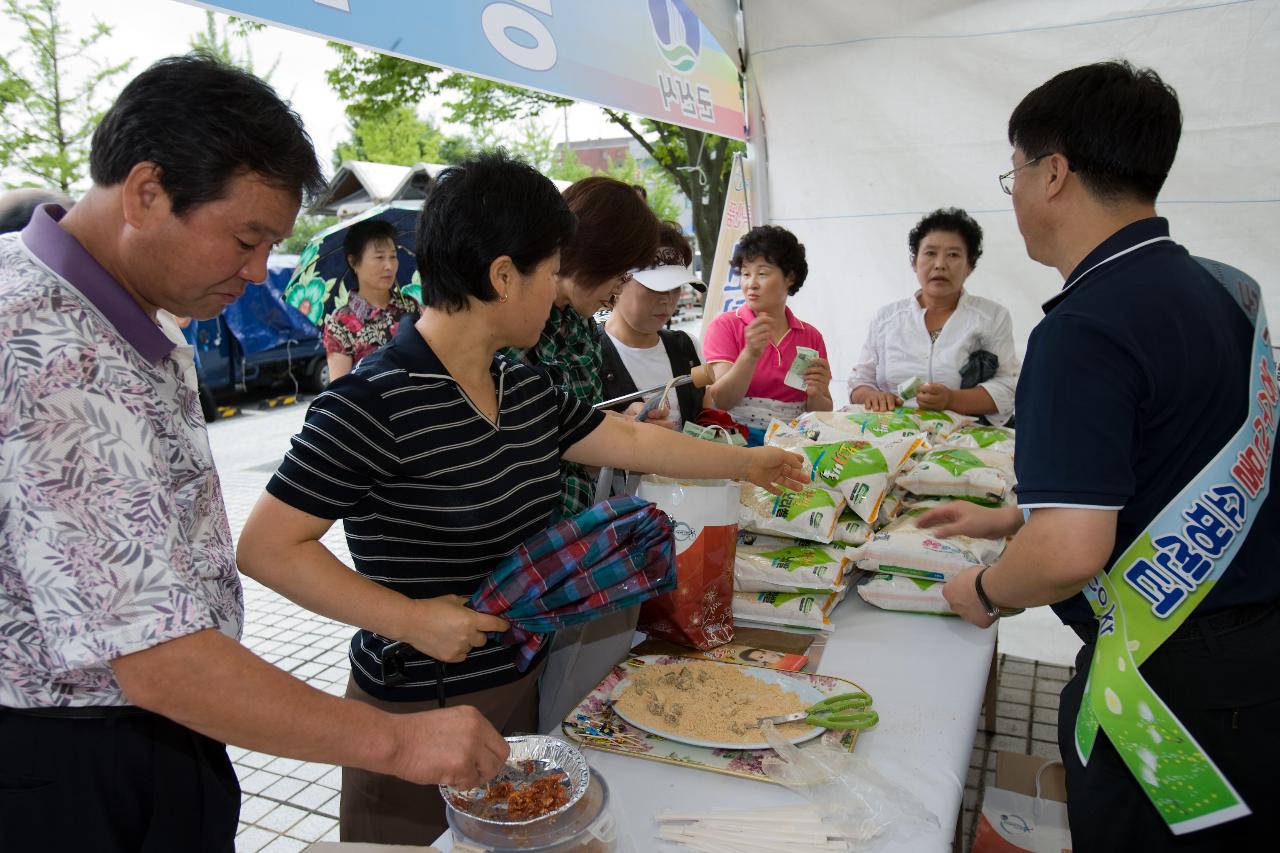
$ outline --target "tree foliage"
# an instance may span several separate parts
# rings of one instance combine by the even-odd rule
[[[387,55],[358,50],[345,45],[330,44],[338,54],[339,64],[327,72],[327,79],[353,118],[381,114],[399,105],[420,103],[429,95],[444,95],[448,121],[476,128],[491,128],[501,123],[531,119],[547,110],[572,104],[567,99],[486,80]],[[691,202],[695,237],[700,248],[709,255],[716,242],[732,166],[732,154],[744,147],[738,142],[692,129],[645,119],[637,119],[615,110],[604,109],[606,116],[639,143],[664,174],[669,187],[678,188]],[[650,192],[666,193],[664,186],[654,179]],[[703,264],[703,277],[710,276],[710,264]]]
[[[249,32],[262,28],[261,24],[229,17],[220,26],[214,12],[206,11],[206,27],[192,36],[189,43],[192,49],[212,56],[227,64],[237,66],[269,83],[281,60],[279,55],[266,71],[256,69],[248,36]]]
[[[128,69],[132,60],[111,64],[95,59],[95,47],[112,32],[109,26],[95,20],[84,35],[74,35],[65,22],[60,0],[4,0],[0,12],[20,34],[20,49],[8,57],[0,56],[0,163],[22,175],[20,182],[42,184],[69,194],[86,180],[90,138],[107,107],[105,92],[111,80]]]

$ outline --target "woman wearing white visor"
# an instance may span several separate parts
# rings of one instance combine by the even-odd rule
[[[692,248],[676,223],[664,223],[660,232],[659,246],[653,265],[631,271],[631,278],[623,287],[605,324],[602,342],[604,399],[610,399],[665,384],[674,377],[685,375],[701,362],[693,341],[685,332],[665,329],[686,283],[702,293],[706,287],[692,270]],[[650,413],[649,421],[680,430],[685,422],[694,420],[703,407],[703,390],[690,384],[670,391],[668,401]],[[638,412],[643,403],[635,403],[627,410],[634,414]]]

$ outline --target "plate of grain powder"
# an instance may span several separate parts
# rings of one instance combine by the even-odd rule
[[[752,726],[760,717],[787,714],[810,707],[826,697],[811,684],[786,672],[705,661],[689,660],[675,663],[651,664],[630,671],[612,692],[613,708],[624,721],[642,730],[671,740],[697,746],[727,749],[769,748],[762,731]],[[825,730],[799,721],[776,726],[779,734],[794,745],[818,736]]]

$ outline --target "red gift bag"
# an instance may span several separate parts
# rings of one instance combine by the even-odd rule
[[[641,482],[636,496],[652,502],[671,518],[676,545],[677,589],[642,604],[638,628],[654,637],[704,650],[732,641],[734,634],[732,615],[733,577],[737,528],[738,485],[731,481],[709,480],[680,481],[647,475]]]

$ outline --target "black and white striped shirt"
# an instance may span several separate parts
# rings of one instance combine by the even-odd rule
[[[547,525],[560,500],[559,460],[564,451],[595,429],[604,416],[554,387],[546,377],[498,355],[490,368],[498,390],[499,413],[496,426],[476,409],[413,325],[404,322],[390,344],[364,359],[354,372],[332,383],[312,404],[303,427],[266,490],[300,511],[325,518],[342,518],[356,569],[370,579],[413,598],[472,594],[498,562]],[[429,657],[415,654],[406,664],[409,683],[389,688],[384,685],[379,654],[389,640],[362,629],[353,638],[350,653],[355,681],[368,693],[385,700],[422,701],[436,697],[435,664]],[[445,696],[455,696],[504,684],[517,679],[514,651],[493,643],[472,651],[465,662],[446,665]]]

